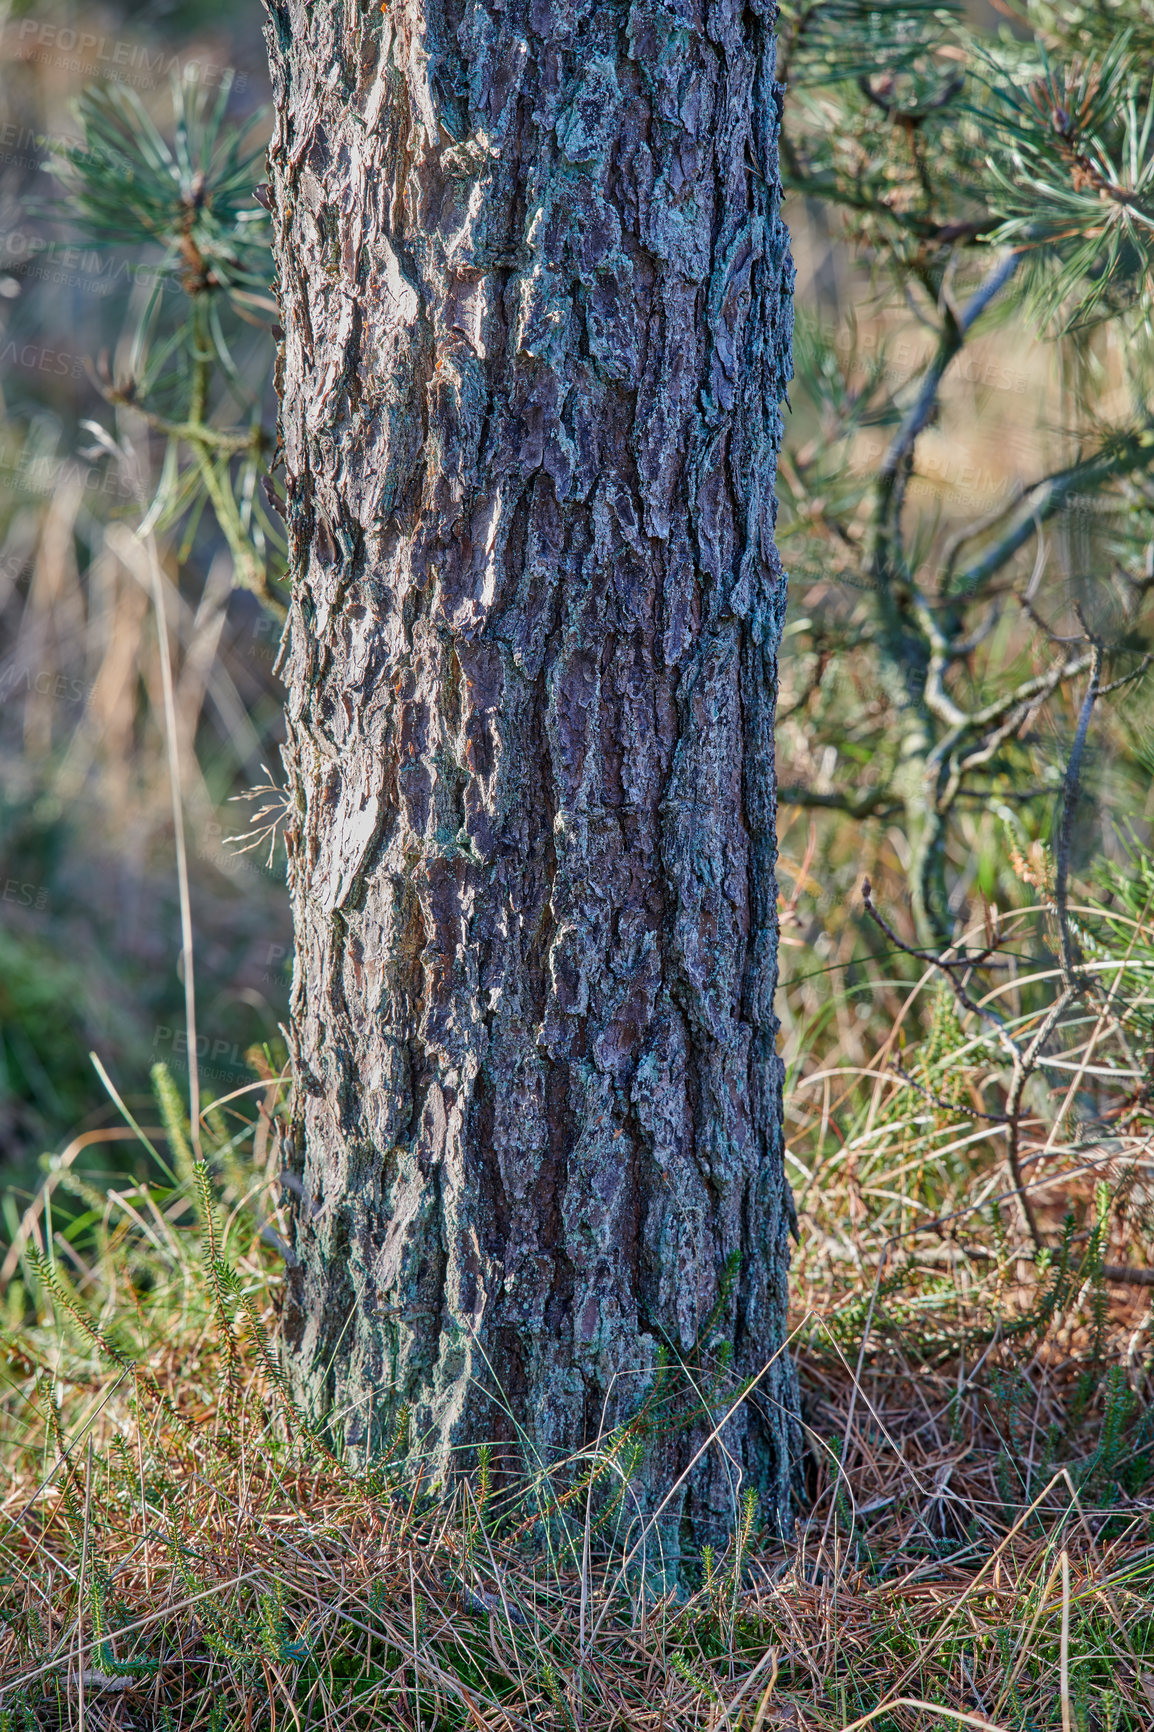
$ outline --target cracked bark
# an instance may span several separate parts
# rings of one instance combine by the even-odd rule
[[[279,381],[294,594],[282,654],[288,690],[286,763],[298,814],[289,842],[296,950],[291,1029],[296,1074],[287,1155],[296,1244],[283,1321],[298,1389],[362,1458],[382,1448],[403,1402],[442,1473],[458,1447],[515,1438],[551,1460],[631,1414],[651,1382],[660,1344],[690,1354],[734,1254],[741,1260],[711,1345],[729,1344],[736,1375],[754,1375],[784,1341],[789,1221],[773,1006],[777,954],[773,718],[785,583],[774,546],[776,454],[790,360],[792,267],[780,214],[772,6],[754,0],[393,0],[382,9],[342,0],[270,0],[267,31],[277,108],[270,172],[284,338]],[[668,1513],[667,1543],[697,1543],[732,1527],[737,1465],[772,1519],[787,1520],[798,1438],[794,1376],[781,1354]],[[704,1436],[700,1426],[652,1440],[639,1476],[643,1501],[665,1489]]]

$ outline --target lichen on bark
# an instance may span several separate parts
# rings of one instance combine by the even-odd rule
[[[770,1518],[786,1517],[797,1449],[796,1394],[784,1344],[789,1221],[773,1003],[777,955],[773,717],[785,584],[774,546],[776,455],[790,364],[792,268],[780,208],[771,5],[716,0],[266,0],[277,118],[269,163],[284,334],[279,381],[294,595],[281,658],[288,690],[286,763],[296,804],[289,870],[297,936],[291,1024],[295,1086],[287,1154],[296,1233],[283,1322],[298,1388],[359,1456],[379,1450],[408,1403],[413,1435],[447,1473],[457,1449],[491,1439],[555,1460],[637,1409],[664,1344],[674,1363],[693,1352],[710,1311],[736,1379],[770,1367],[671,1505],[667,1529],[696,1543],[732,1526],[735,1470],[758,1487]],[[673,1481],[704,1436],[700,1423],[653,1438],[638,1476],[642,1502]]]

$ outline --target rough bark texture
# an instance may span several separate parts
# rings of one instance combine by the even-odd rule
[[[784,1176],[776,1021],[774,699],[785,584],[774,547],[776,453],[790,363],[792,266],[780,217],[772,6],[759,0],[293,0],[268,0],[277,121],[270,162],[283,318],[282,422],[294,595],[285,643],[290,771],[298,813],[289,856],[297,942],[292,1014],[295,1088],[288,1163],[297,1249],[284,1320],[299,1386],[362,1456],[382,1448],[402,1402],[444,1470],[452,1448],[521,1433],[547,1459],[568,1453],[637,1408],[663,1343],[691,1361],[710,1308],[739,1375],[756,1373],[783,1344],[791,1201]],[[793,1374],[781,1354],[667,1513],[675,1544],[730,1529],[739,1467],[772,1518],[788,1509],[797,1430]],[[643,1500],[668,1485],[704,1435],[701,1424],[654,1440],[640,1473]]]

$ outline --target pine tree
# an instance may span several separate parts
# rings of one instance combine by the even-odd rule
[[[772,719],[785,583],[774,549],[774,473],[790,354],[792,266],[779,214],[772,17],[758,6],[679,29],[617,1],[576,16],[561,6],[506,8],[469,33],[433,4],[409,25],[376,12],[352,24],[335,0],[269,9],[276,117],[266,190],[216,107],[179,100],[171,145],[131,96],[91,96],[83,108],[87,140],[64,164],[80,222],[101,244],[159,247],[158,288],[134,327],[130,364],[104,388],[167,444],[164,479],[145,520],[193,535],[207,505],[233,549],[237,577],[277,608],[287,586],[288,853],[297,942],[291,1025],[295,1088],[284,1178],[296,1217],[284,1322],[298,1397],[335,1443],[362,1460],[416,1450],[442,1484],[482,1446],[495,1470],[580,1472],[581,1452],[598,1444],[606,1507],[659,1507],[663,1558],[732,1529],[734,1461],[773,1525],[789,1524],[799,1455],[796,1382],[784,1346],[791,1198],[784,1178],[780,1063],[775,1052],[776,907]],[[280,442],[259,426],[257,392],[242,398],[233,334],[272,270],[263,204],[273,210],[282,334]],[[253,479],[270,464],[284,473],[285,561]],[[706,1441],[731,1404],[721,1446]]]
[[[733,1529],[733,1462],[773,1523],[787,1522],[797,1446],[796,1393],[784,1349],[789,1220],[773,998],[776,970],[773,706],[785,586],[774,548],[774,474],[789,361],[792,269],[778,202],[772,14],[764,4],[672,12],[632,0],[516,0],[463,13],[436,0],[354,14],[339,0],[270,0],[268,32],[277,117],[269,161],[284,339],[282,425],[292,596],[285,648],[296,958],[292,1012],[295,1085],[289,1162],[298,1200],[287,1326],[299,1387],[351,1450],[382,1451],[403,1407],[435,1481],[490,1444],[494,1468],[571,1465],[601,1437],[638,1443],[629,1497],[661,1515],[665,1556]],[[749,1382],[718,1447],[708,1435]]]
[[[864,353],[853,308],[833,319],[809,308],[799,321],[794,405],[807,416],[814,436],[793,442],[782,470],[783,552],[791,568],[797,617],[793,633],[811,762],[824,746],[842,759],[835,786],[783,773],[782,801],[896,825],[906,838],[912,920],[919,942],[937,947],[953,939],[965,849],[958,822],[963,811],[994,801],[1037,829],[1052,809],[1062,767],[1047,754],[1045,732],[1082,699],[1099,639],[1117,677],[1141,674],[1151,634],[1147,600],[1154,577],[1154,408],[1151,403],[1154,224],[1154,17],[1146,0],[1097,5],[1001,4],[1009,20],[996,35],[973,26],[963,9],[922,2],[872,6],[861,0],[785,0],[779,73],[788,86],[782,146],[783,180],[871,270],[880,305],[910,307],[925,335],[920,364],[897,363],[883,343]],[[958,507],[946,526],[911,493],[953,377],[964,374],[970,340],[1001,321],[1048,337],[1070,380],[1066,459],[1020,491]],[[1095,399],[1106,335],[1125,372],[1125,409],[1106,417]],[[852,462],[863,429],[885,433],[883,456],[870,468]],[[845,696],[855,691],[865,701],[855,716]]]

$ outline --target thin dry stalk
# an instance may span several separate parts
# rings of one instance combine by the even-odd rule
[[[203,1161],[192,916],[187,853],[185,841],[180,746],[165,608],[164,583],[155,538],[149,534],[146,541],[159,643],[164,716],[178,882],[182,941],[182,956],[190,1102],[190,1127],[194,1160]]]

